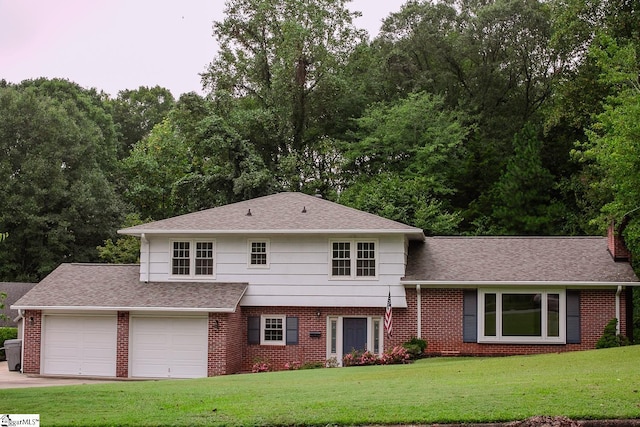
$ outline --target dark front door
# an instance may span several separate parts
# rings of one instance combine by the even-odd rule
[[[343,318],[343,353],[346,354],[351,352],[354,350],[364,352],[367,347],[367,318]]]

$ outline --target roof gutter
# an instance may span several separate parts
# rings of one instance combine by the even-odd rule
[[[588,288],[626,286],[640,286],[640,281],[634,282],[596,282],[574,281],[472,281],[450,281],[446,280],[440,281],[408,280],[402,280],[401,283],[406,287],[421,286],[425,288],[442,287],[449,287],[466,288],[486,286],[491,287],[523,286],[540,287],[565,287]]]
[[[145,234],[162,235],[190,235],[194,234],[201,235],[232,235],[236,234],[249,235],[264,235],[268,234],[291,235],[317,234],[330,235],[357,234],[390,235],[406,235],[415,240],[424,240],[425,237],[422,229],[410,228],[408,229],[318,229],[304,230],[298,229],[290,230],[284,229],[244,230],[240,229],[228,230],[196,229],[180,229],[166,230],[140,229],[136,230],[124,229],[116,231],[119,234],[137,236],[141,236]]]
[[[28,309],[32,310],[69,311],[134,311],[155,312],[159,311],[172,312],[203,312],[226,313],[234,313],[237,308],[237,303],[236,306],[231,308],[209,307],[135,307],[83,306],[12,306],[13,309],[24,310]]]

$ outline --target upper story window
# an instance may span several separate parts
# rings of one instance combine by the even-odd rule
[[[248,243],[249,254],[249,258],[248,263],[250,267],[261,268],[259,267],[265,268],[269,267],[269,240],[250,240]]]
[[[524,290],[520,291],[508,290],[479,290],[479,342],[493,342],[534,343],[540,342],[559,343],[565,343],[565,319],[566,313],[565,290]]]
[[[172,241],[171,275],[176,276],[193,277],[214,276],[214,241],[186,241]]]
[[[331,242],[331,276],[335,278],[348,278],[369,277],[374,278],[377,274],[377,242],[369,240],[364,241],[356,240],[337,240]]]

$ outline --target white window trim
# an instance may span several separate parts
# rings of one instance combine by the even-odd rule
[[[177,238],[175,239],[171,239],[169,245],[169,277],[173,280],[187,280],[191,281],[196,280],[208,280],[215,279],[216,275],[217,258],[216,247],[216,243],[215,239],[181,239]],[[213,271],[211,275],[195,275],[196,253],[196,243],[200,242],[212,243],[213,257]],[[190,258],[189,275],[179,275],[173,274],[173,250],[175,242],[188,242],[189,246]]]
[[[478,322],[478,343],[516,344],[566,344],[566,293],[565,289],[550,289],[532,288],[517,289],[509,288],[495,288],[493,289],[478,289],[478,309],[477,314]],[[520,337],[514,336],[502,336],[502,294],[531,294],[538,293],[542,295],[542,322],[541,326],[542,336],[538,337],[524,336]],[[546,336],[547,332],[547,294],[559,294],[559,337],[554,337]],[[486,294],[496,294],[496,336],[485,336],[485,316],[484,303]]]
[[[286,315],[262,315],[260,321],[260,345],[285,346],[286,344],[287,325],[286,322]],[[276,341],[266,341],[264,335],[265,335],[266,319],[281,319],[283,328],[282,340]]]
[[[335,238],[337,239],[330,239],[328,247],[328,271],[330,280],[377,280],[379,275],[379,260],[380,248],[378,239],[373,238],[343,239]],[[375,276],[357,276],[357,243],[374,243],[375,247]],[[333,275],[333,270],[332,266],[333,262],[333,243],[350,243],[351,274],[349,276],[345,275]]]
[[[270,239],[249,239],[247,242],[247,264],[248,268],[255,269],[270,269],[270,258],[271,260],[270,251]],[[266,243],[266,264],[251,264],[252,247],[252,243]]]

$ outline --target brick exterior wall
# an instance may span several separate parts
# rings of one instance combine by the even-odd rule
[[[42,312],[39,310],[26,310],[24,314],[23,324],[24,330],[22,372],[26,374],[40,374],[41,351],[42,319]]]
[[[264,361],[269,363],[273,370],[284,370],[286,363],[297,362],[301,363],[320,362],[325,363],[327,356],[326,346],[327,338],[327,316],[346,316],[359,317],[373,316],[384,317],[385,308],[337,308],[323,307],[319,308],[307,307],[242,307],[242,314],[242,343],[243,347],[242,358],[242,371],[250,372],[255,361]],[[298,318],[298,344],[292,345],[248,345],[247,318],[260,315],[284,315]],[[310,332],[321,332],[320,337],[311,337]],[[385,349],[389,346],[385,340]],[[396,324],[394,319],[394,329]]]
[[[250,371],[257,360],[268,361],[274,370],[283,370],[286,363],[326,362],[327,316],[384,317],[385,307],[376,308],[242,307],[235,313],[208,313],[208,377]],[[589,289],[580,291],[580,310],[581,344],[488,344],[463,342],[463,289],[421,289],[422,312],[421,319],[421,336],[428,341],[427,352],[432,355],[468,355],[491,356],[546,353],[593,349],[609,320],[615,317],[615,289]],[[248,345],[248,317],[263,315],[282,315],[298,318],[298,345]],[[408,308],[393,308],[393,336],[384,338],[383,351],[398,345],[417,335],[417,290],[409,287],[406,291]],[[26,310],[24,321],[24,349],[22,371],[29,374],[40,374],[42,323],[42,312],[37,310]],[[116,377],[127,378],[129,373],[129,328],[130,312],[120,310],[117,314],[117,346]],[[627,334],[626,310],[627,298],[622,294],[620,300],[620,329],[622,334]],[[310,332],[320,332],[320,337],[312,337]]]
[[[229,334],[227,337],[226,351],[227,369],[226,374],[242,372],[242,359],[243,349],[245,342],[243,338],[243,330],[246,335],[246,325],[243,321],[243,317],[239,309],[234,313],[228,314],[226,318],[228,325]]]
[[[119,311],[117,314],[117,328],[116,376],[118,377],[127,378],[129,375],[129,333],[130,313],[127,311]]]
[[[597,341],[602,335],[605,326],[609,320],[615,317],[615,290],[580,290],[580,306],[581,344],[505,344],[463,343],[463,289],[421,289],[422,309],[422,338],[428,341],[427,352],[432,355],[464,355],[493,356],[546,353],[593,349]],[[403,342],[417,334],[416,321],[413,322],[414,328],[402,329],[396,326],[402,321],[411,322],[411,313],[404,313],[400,308],[394,311],[394,342]],[[620,323],[621,333],[626,334],[626,300],[621,294],[620,305],[621,316]],[[407,296],[410,307],[414,307],[417,293],[414,289],[407,289]]]

